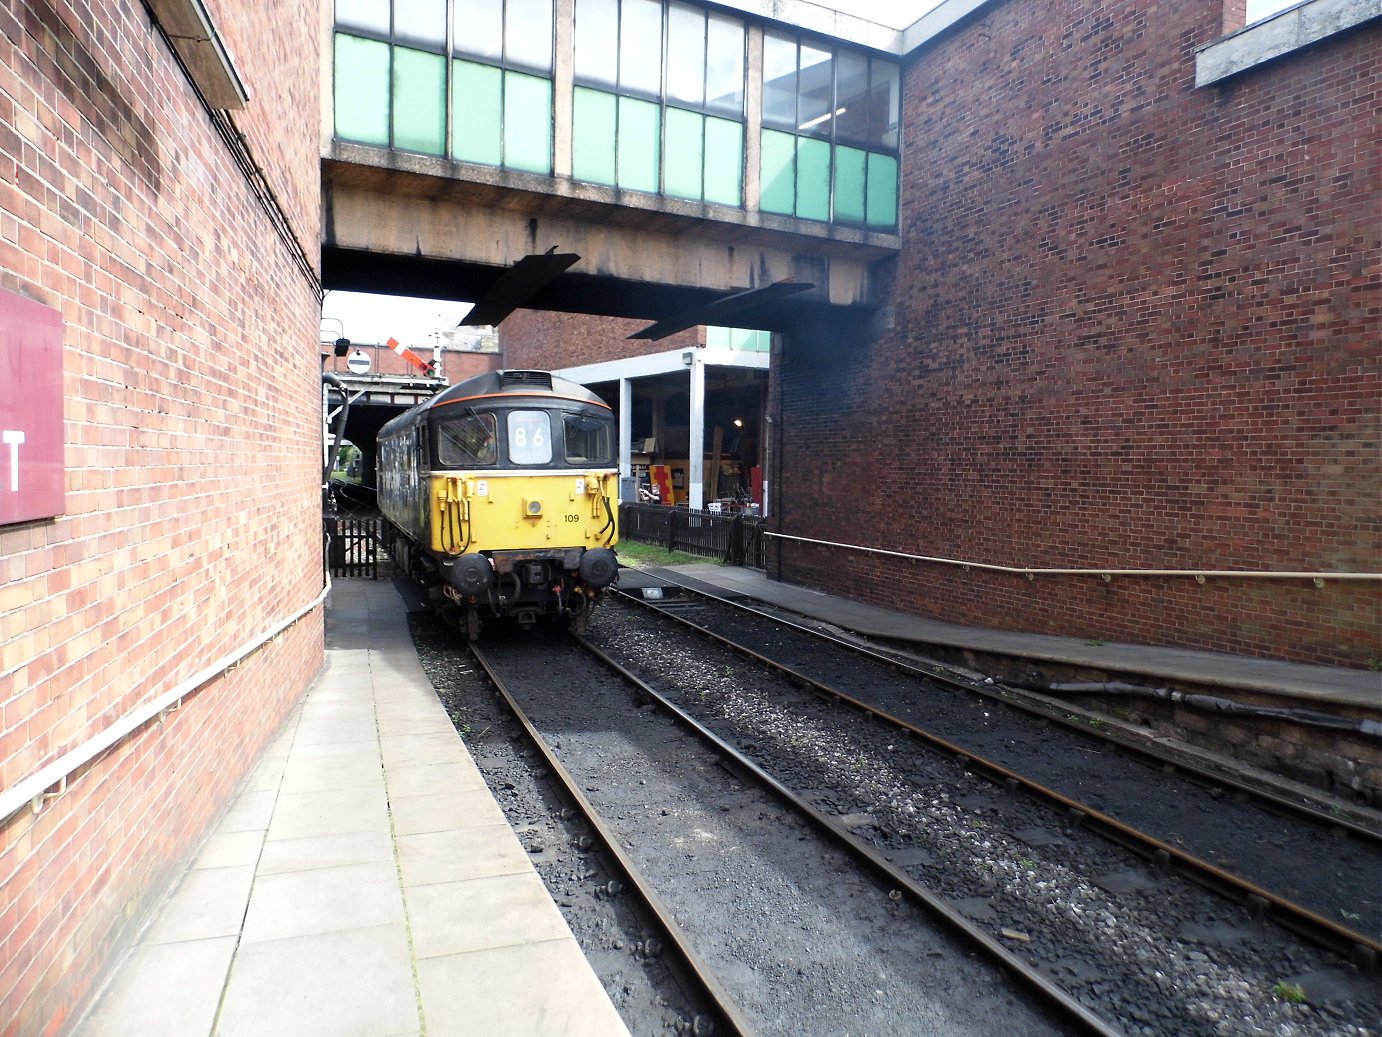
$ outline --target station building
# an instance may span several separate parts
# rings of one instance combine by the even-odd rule
[[[318,671],[322,660],[323,370],[346,362],[319,342],[321,290],[347,288],[471,300],[500,329],[504,363],[590,370],[632,416],[644,380],[693,400],[697,375],[740,393],[767,479],[771,575],[951,621],[1362,667],[1378,654],[1382,247],[1379,89],[1382,15],[1376,0],[1310,0],[1250,24],[1242,4],[946,1],[911,27],[888,27],[805,2],[684,3],[679,0],[340,0],[287,7],[212,0],[23,0],[0,7],[0,428],[0,1034],[56,1034],[90,999],[122,940],[138,927]],[[687,407],[687,482],[705,496],[703,460],[720,419]],[[716,340],[728,328],[766,338]]]
[[[794,216],[882,232],[869,241],[891,252],[870,264],[873,296],[866,311],[840,320],[749,313],[775,332],[766,406],[757,429],[758,456],[769,460],[770,574],[882,605],[974,625],[1364,667],[1378,658],[1382,378],[1382,180],[1377,5],[1317,1],[1249,22],[1242,5],[943,5],[889,40],[817,37],[764,28],[760,116],[760,152],[744,161],[747,181],[758,168],[760,212],[786,203],[775,155],[794,154]],[[653,375],[628,322],[526,311],[500,326],[506,364],[553,366],[614,396],[666,390],[678,354]],[[887,129],[856,136],[854,83],[868,81],[871,113],[892,113],[891,60],[898,62],[901,104]],[[795,149],[768,143],[789,125],[769,113],[796,88]],[[692,430],[691,471],[713,456],[712,421]],[[895,207],[886,173],[890,144],[901,160]],[[828,205],[801,183],[831,184]],[[880,204],[860,209],[854,183]],[[697,399],[693,370],[682,396]]]

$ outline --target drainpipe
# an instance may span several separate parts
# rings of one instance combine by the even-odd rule
[[[334,441],[325,457],[322,481],[323,502],[325,506],[330,477],[339,454],[350,403],[348,392],[338,377],[332,372],[323,371],[321,377],[323,385],[323,404],[324,420],[329,420],[326,410],[327,398],[326,386],[330,386],[338,390],[342,396],[342,404],[337,414]]]

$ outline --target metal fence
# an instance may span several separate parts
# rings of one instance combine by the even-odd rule
[[[332,577],[353,577],[376,579],[380,577],[381,536],[383,519],[379,516],[328,515],[324,516],[328,568]]]
[[[763,532],[765,519],[740,513],[728,515],[676,507],[625,503],[620,505],[620,538],[633,541],[656,544],[664,548],[758,569],[766,569]]]

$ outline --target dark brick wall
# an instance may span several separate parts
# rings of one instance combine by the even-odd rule
[[[1225,14],[1217,4],[1068,1],[1052,5],[1000,4],[915,57],[905,74],[902,252],[895,269],[894,326],[876,341],[814,348],[800,336],[788,341],[780,370],[783,532],[931,556],[1024,567],[1377,572],[1382,553],[1379,342],[1382,336],[1380,35],[1376,22],[1205,90],[1194,88],[1194,49],[1218,37]],[[1382,654],[1382,591],[1374,584],[1170,578],[1016,577],[788,544],[781,549],[781,575],[886,605],[965,623],[1357,665]]]

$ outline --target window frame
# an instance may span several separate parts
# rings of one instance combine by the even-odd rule
[[[897,229],[897,194],[900,187],[902,80],[900,64],[862,48],[777,27],[763,30],[764,50],[760,96],[760,211],[818,222],[887,232]],[[840,133],[837,116],[842,112],[841,71],[864,62],[865,133]],[[802,49],[829,54],[830,97],[822,115],[814,115],[804,109]],[[803,194],[804,161],[820,166],[819,142],[828,144],[829,195],[822,217],[819,196]],[[794,88],[792,121],[786,118],[785,90],[769,88],[769,46],[778,51],[772,64],[777,84],[790,77]],[[882,88],[887,112],[877,134],[873,123],[875,94]],[[890,193],[871,202],[872,196],[881,189],[881,172],[890,163],[895,170]],[[850,160],[849,208],[842,211],[842,156]],[[789,46],[795,58],[790,72],[783,60]],[[858,153],[863,152],[863,177],[858,176]],[[791,205],[786,204],[786,186],[790,183]]]
[[[656,92],[628,85],[623,66],[626,0],[575,0],[574,17],[579,27],[582,3],[590,4],[592,10],[613,11],[615,32],[614,53],[616,67],[612,76],[582,70],[580,54],[582,31],[576,28],[572,69],[573,113],[572,177],[580,181],[672,198],[743,208],[745,192],[748,116],[746,109],[748,90],[748,21],[730,14],[676,0],[654,0],[661,13],[659,38],[660,56],[659,86]],[[673,95],[671,78],[673,10],[700,15],[700,101]],[[668,175],[669,134],[667,130],[672,110],[699,120],[699,193],[668,190],[675,178]],[[712,23],[736,26],[739,43],[737,109],[734,113],[708,96]],[[613,170],[581,144],[583,121],[608,108],[593,95],[613,98],[613,147],[608,150]],[[646,177],[646,154],[624,140],[626,123],[645,103],[657,106],[657,123],[654,176]],[[721,151],[706,144],[709,139],[728,140],[723,124],[738,127],[736,190],[723,190],[725,178],[708,176],[707,166]],[[707,186],[716,187],[708,198]]]
[[[461,468],[493,468],[498,466],[499,460],[497,418],[493,412],[476,412],[472,411],[458,416],[447,416],[436,421],[435,454],[438,468],[446,469]],[[453,444],[459,446],[462,451],[469,450],[456,440],[448,436],[448,429],[459,427],[468,423],[478,424],[482,435],[488,437],[488,454],[484,456],[472,451],[470,459],[453,459],[460,455],[448,454],[448,447]]]
[[[332,136],[338,141],[519,171],[551,176],[555,170],[556,32],[555,20],[557,0],[499,0],[500,55],[459,46],[455,22],[462,12],[458,0],[435,0],[443,28],[442,39],[398,34],[397,0],[388,0],[388,28],[356,22],[333,20]],[[386,96],[383,101],[386,140],[382,143],[372,137],[341,134],[342,65],[336,59],[342,39],[378,43],[387,47]],[[440,151],[399,144],[398,122],[398,49],[441,57]],[[456,102],[458,62],[499,71],[498,145],[499,159],[497,165],[479,157],[461,155],[457,148],[458,128],[462,126]],[[511,93],[521,92],[525,82],[511,81],[516,76],[546,84],[546,141],[536,150],[545,151],[545,162],[510,163],[510,152],[523,152],[526,138],[518,132],[518,119],[511,133],[507,117]],[[511,3],[544,4],[548,17],[547,68],[510,56]]]

